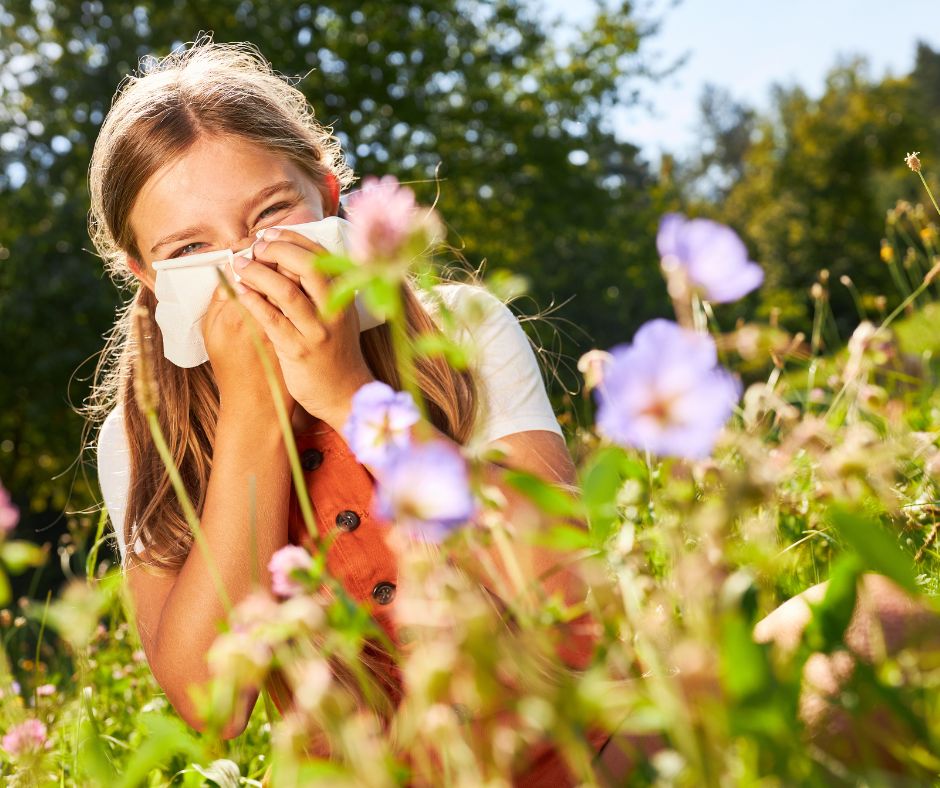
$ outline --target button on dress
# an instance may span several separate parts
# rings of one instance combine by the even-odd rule
[[[367,468],[358,461],[341,435],[324,421],[317,419],[308,427],[294,434],[321,542],[330,544],[326,556],[326,568],[353,599],[368,609],[377,623],[395,645],[399,643],[392,613],[398,580],[397,558],[384,539],[391,523],[376,517],[371,508],[375,480]],[[547,743],[530,750],[528,768],[514,779],[514,785],[535,788],[542,786],[562,787],[576,784],[557,751]],[[400,671],[392,658],[378,644],[366,647],[367,664],[385,676],[384,685],[393,704],[401,701],[403,684]],[[288,541],[314,551],[296,495],[292,487],[289,505]],[[273,670],[265,684],[276,707],[283,715],[292,705],[291,690],[280,670]],[[585,667],[590,659],[591,639],[570,638],[560,654],[571,667]],[[609,738],[604,731],[592,730],[586,736],[597,752]],[[311,748],[312,754],[327,758],[328,753]]]

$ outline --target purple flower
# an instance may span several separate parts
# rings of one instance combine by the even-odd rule
[[[37,752],[42,750],[46,743],[46,727],[41,721],[34,719],[28,719],[23,722],[8,729],[2,740],[2,746],[4,750],[14,757],[30,752]]]
[[[410,427],[421,418],[410,392],[397,392],[383,381],[372,381],[361,386],[352,397],[350,414],[342,429],[343,436],[359,462],[380,467],[385,466],[393,455],[411,444]]]
[[[613,360],[606,366],[603,382],[594,390],[598,402],[597,429],[615,443],[649,451],[655,454],[697,459],[709,456],[720,430],[729,418],[741,394],[741,384],[726,370],[717,365],[716,345],[709,336],[685,329],[670,321],[656,318],[640,327],[631,344],[621,344],[610,349]]]
[[[662,261],[662,265],[667,274],[679,270],[683,272],[692,286],[698,289],[706,300],[718,303],[735,301],[755,289],[762,283],[764,275],[760,266],[749,260],[745,245],[732,229],[708,219],[688,219],[680,213],[669,213],[662,217],[657,236],[657,245]]]
[[[394,176],[387,175],[379,179],[368,175],[363,181],[362,188],[349,196],[348,208],[351,225],[348,237],[347,252],[351,258],[361,263],[377,261],[394,261],[403,256],[410,243],[418,236],[422,248],[438,233],[438,223],[432,211],[418,208],[413,190],[401,186]]]
[[[435,542],[443,540],[449,533],[475,516],[476,504],[469,485],[466,461],[459,451],[445,441],[433,440],[417,444],[394,455],[377,480],[373,507],[378,517],[391,521],[414,536]]]
[[[0,483],[0,533],[9,533],[14,529],[19,519],[19,509],[13,504],[8,492]]]
[[[286,545],[273,554],[268,564],[268,569],[272,576],[272,591],[279,596],[292,596],[304,591],[304,585],[296,579],[296,573],[309,573],[314,564],[313,559],[309,552],[302,547],[295,545]]]

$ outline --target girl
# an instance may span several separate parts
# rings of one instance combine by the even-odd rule
[[[217,249],[242,249],[255,241],[258,230],[319,220],[340,212],[339,194],[354,179],[333,136],[315,121],[303,95],[279,77],[253,47],[207,42],[173,54],[120,87],[96,142],[90,166],[90,233],[113,279],[140,282],[106,346],[93,402],[106,417],[98,441],[100,483],[117,539],[142,644],[154,676],[179,714],[195,729],[204,726],[186,691],[208,679],[206,655],[225,612],[201,550],[192,550],[193,538],[133,396],[132,369],[137,353],[131,323],[134,307],[156,308],[153,261]],[[328,323],[316,311],[326,283],[308,270],[309,257],[323,250],[299,234],[283,230],[254,245],[255,260],[242,269],[242,303],[264,328],[264,343],[289,410],[319,526],[339,536],[326,565],[356,600],[368,605],[390,636],[396,584],[395,561],[368,506],[372,474],[355,460],[339,435],[355,391],[374,379],[400,389],[387,323],[360,333],[357,314],[351,306]],[[219,288],[202,325],[209,363],[184,370],[155,354],[159,419],[232,604],[252,590],[248,579],[256,575],[270,589],[269,559],[281,546],[304,540],[285,450],[268,384],[238,305]],[[458,315],[474,301],[486,317],[472,332],[482,357],[476,371],[455,371],[440,359],[418,359],[416,378],[437,436],[457,444],[499,442],[509,451],[508,463],[562,484],[574,483],[574,468],[544,389],[537,361],[518,322],[506,306],[478,286],[450,283],[436,289]],[[533,755],[527,783],[565,784],[561,761],[544,748]],[[437,329],[427,305],[403,287],[409,337]],[[547,592],[560,591],[570,603],[586,592],[569,572],[560,571],[545,582]],[[234,737],[244,729],[259,692],[252,692],[222,733]],[[591,639],[572,625],[571,659],[583,660]],[[558,555],[533,549],[529,559],[537,573],[557,563]],[[509,520],[524,504],[502,484]],[[256,510],[256,550],[252,551],[249,512]],[[271,690],[279,707],[289,704],[283,686]],[[162,347],[159,329],[154,325],[155,347]],[[598,748],[608,737],[593,736]]]

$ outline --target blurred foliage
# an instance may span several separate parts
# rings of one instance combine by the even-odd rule
[[[572,298],[553,318],[564,318],[557,337],[549,324],[536,326],[541,344],[568,355],[625,339],[630,327],[666,308],[665,298],[648,296],[659,277],[651,242],[658,212],[655,182],[630,144],[616,140],[606,119],[613,104],[630,104],[651,77],[640,46],[656,25],[641,21],[631,2],[597,6],[597,16],[559,41],[555,22],[537,4],[513,0],[436,0],[310,3],[286,2],[68,2],[1,0],[0,5],[0,356],[0,477],[23,506],[22,530],[36,533],[52,523],[61,531],[62,510],[79,511],[99,498],[97,489],[78,463],[82,421],[70,407],[84,400],[97,356],[122,298],[106,280],[87,235],[87,168],[93,143],[116,86],[142,57],[163,55],[209,29],[218,41],[250,41],[307,94],[321,122],[332,124],[358,175],[390,173],[413,186],[422,202],[434,202],[450,223],[450,241],[475,266],[485,257],[488,273],[505,269],[529,278],[533,301],[516,305],[528,313]],[[566,363],[565,387],[575,387],[573,363]]]
[[[809,290],[821,269],[828,270],[832,281],[831,302],[834,323],[826,327],[824,338],[831,350],[843,343],[860,316],[853,295],[839,280],[848,275],[858,290],[870,297],[886,296],[889,310],[905,297],[926,269],[903,273],[901,283],[879,255],[880,241],[885,233],[885,212],[899,200],[914,201],[920,197],[919,184],[903,163],[907,151],[922,150],[926,172],[936,185],[940,167],[930,167],[940,145],[940,101],[934,76],[940,71],[940,54],[920,43],[911,75],[872,79],[866,60],[857,59],[839,64],[828,73],[822,95],[815,99],[800,87],[775,86],[769,112],[761,113],[736,100],[730,92],[711,85],[701,97],[702,138],[700,154],[680,168],[677,177],[689,212],[704,214],[733,226],[741,233],[754,259],[763,265],[768,276],[759,296],[759,315],[779,310],[781,322],[791,328],[806,326],[814,310]],[[928,270],[934,249],[926,249]],[[898,261],[910,270],[912,261]]]

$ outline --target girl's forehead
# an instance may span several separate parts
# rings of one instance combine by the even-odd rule
[[[239,210],[255,195],[274,184],[293,184],[296,191],[309,200],[319,200],[319,192],[308,176],[289,160],[258,145],[234,138],[205,138],[196,142],[185,152],[156,171],[140,190],[129,216],[132,229],[144,255],[159,238],[184,226],[210,220],[216,213]]]

